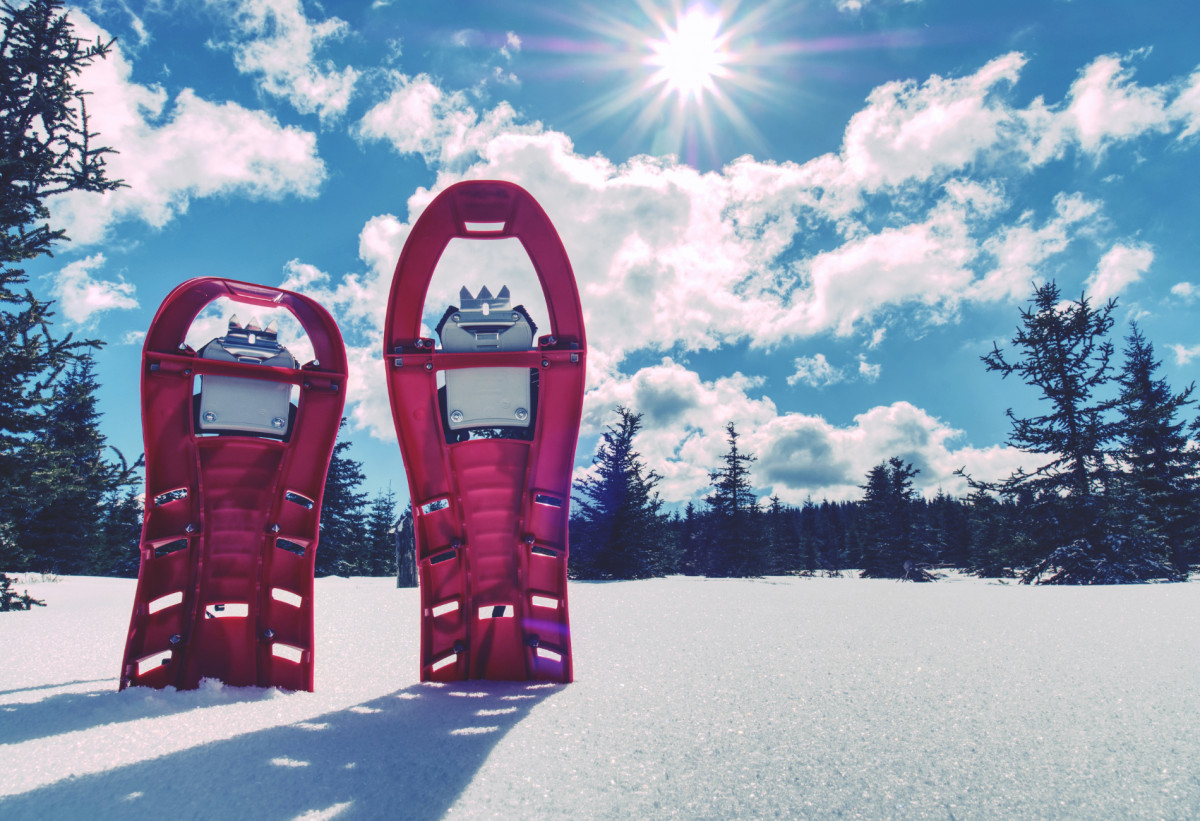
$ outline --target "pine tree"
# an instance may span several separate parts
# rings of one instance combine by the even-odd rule
[[[411,588],[418,587],[412,507],[410,502],[401,516],[397,527],[394,532],[397,572],[397,588]]]
[[[370,576],[391,576],[397,572],[394,530],[399,524],[396,514],[395,494],[389,486],[387,492],[380,491],[372,502],[366,521],[366,531],[367,543],[358,565],[360,574]]]
[[[1117,427],[1105,418],[1115,402],[1095,396],[1109,383],[1113,345],[1106,337],[1113,324],[1114,300],[1096,311],[1084,295],[1077,301],[1063,301],[1056,283],[1052,281],[1035,289],[1031,307],[1021,310],[1021,325],[1012,341],[1022,358],[1010,363],[997,345],[983,359],[988,371],[997,371],[1005,378],[1015,374],[1028,384],[1038,388],[1051,406],[1048,414],[1023,419],[1007,410],[1013,429],[1009,443],[1028,453],[1049,456],[1047,464],[1030,474],[1021,469],[997,486],[968,480],[974,490],[997,490],[1010,499],[1023,489],[1033,492],[1038,528],[1031,530],[1044,555],[1059,545],[1081,538],[1097,543],[1103,540],[1103,491],[1110,478],[1108,463]]]
[[[691,576],[701,575],[703,566],[703,560],[700,552],[698,534],[699,525],[697,512],[693,503],[689,501],[685,508],[684,516],[681,521],[679,533],[680,557],[680,570],[684,575]]]
[[[869,470],[862,505],[864,559],[861,576],[865,578],[907,578],[916,581],[929,581],[933,578],[921,567],[933,560],[933,550],[919,513],[918,501],[912,479],[920,471],[896,456]]]
[[[85,46],[74,36],[60,0],[34,0],[19,7],[6,2],[0,4],[0,204],[0,536],[0,561],[11,570],[26,560],[20,545],[18,521],[26,520],[31,496],[29,476],[37,466],[26,442],[43,425],[42,413],[53,399],[53,385],[63,369],[89,348],[99,347],[99,341],[73,341],[70,334],[58,341],[51,335],[52,303],[38,300],[29,289],[19,290],[28,280],[23,270],[13,266],[51,253],[55,243],[67,239],[62,230],[54,230],[44,221],[50,216],[44,200],[51,195],[73,191],[104,192],[123,184],[105,177],[104,156],[109,150],[91,145],[96,134],[89,132],[83,94],[73,84],[84,67],[108,53],[112,42]]]
[[[710,484],[713,490],[705,499],[708,509],[708,523],[709,559],[706,571],[709,576],[745,577],[761,575],[769,569],[769,546],[765,544],[759,531],[762,512],[749,480],[749,466],[757,457],[742,453],[738,448],[737,441],[740,437],[731,421],[726,427],[727,439],[730,449],[723,458],[724,466],[710,473]]]
[[[1155,359],[1153,345],[1143,336],[1135,322],[1131,324],[1124,351],[1125,361],[1117,380],[1120,385],[1120,459],[1128,475],[1128,491],[1136,495],[1136,499],[1127,499],[1126,504],[1144,504],[1146,517],[1151,528],[1165,539],[1172,563],[1179,572],[1187,573],[1197,538],[1197,521],[1200,515],[1200,450],[1190,446],[1184,423],[1177,416],[1192,403],[1193,383],[1177,395],[1173,393],[1165,379],[1153,378],[1162,362]]]
[[[619,406],[617,426],[608,426],[593,461],[597,474],[577,483],[571,534],[572,553],[571,572],[575,578],[636,579],[662,575],[662,553],[665,533],[660,512],[661,501],[654,489],[662,477],[653,471],[647,471],[639,453],[633,450],[633,441],[640,429],[642,415]]]
[[[90,356],[75,361],[70,371],[56,388],[56,398],[46,412],[42,429],[26,446],[33,469],[28,472],[26,514],[18,523],[18,540],[33,569],[71,575],[85,572],[92,566],[92,556],[100,548],[105,512],[102,503],[106,498],[117,495],[121,487],[131,483],[133,471],[141,465],[141,459],[131,469],[118,450],[119,464],[104,460],[105,438],[100,432],[95,393],[99,386],[93,375],[94,363]]]
[[[364,510],[368,493],[357,491],[364,480],[361,463],[350,459],[346,452],[352,447],[349,441],[341,440],[335,445],[327,474],[320,516],[320,535],[316,558],[315,575],[320,576],[335,575],[348,576],[359,572],[359,561],[366,545],[366,518]],[[338,430],[344,429],[347,421],[343,417]]]
[[[817,521],[819,510],[813,501],[811,496],[808,496],[800,510],[799,517],[799,537],[803,559],[803,567],[805,575],[810,575],[818,569],[818,550]]]
[[[123,494],[111,493],[106,498],[103,507],[105,512],[101,524],[99,542],[90,559],[90,573],[95,575],[134,578],[138,577],[140,562],[140,547],[143,518],[140,493],[134,488],[130,488]]]

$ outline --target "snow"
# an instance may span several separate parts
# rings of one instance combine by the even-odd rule
[[[842,578],[670,579],[570,585],[577,681],[570,685],[482,682],[435,686],[417,682],[418,596],[386,579],[318,579],[316,693],[229,688],[212,681],[192,692],[115,689],[134,586],[129,580],[70,577],[26,586],[49,607],[0,616],[0,817],[161,819],[548,818],[1186,819],[1200,815],[1200,584],[1042,589],[954,576],[931,585]]]

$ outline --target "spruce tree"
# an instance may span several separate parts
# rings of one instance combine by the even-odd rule
[[[397,588],[410,588],[419,587],[418,582],[412,508],[410,502],[401,516],[394,534],[397,571]]]
[[[571,574],[576,578],[613,579],[639,579],[662,575],[665,529],[660,515],[661,501],[654,488],[662,478],[655,472],[647,470],[638,452],[633,449],[633,441],[641,427],[642,414],[636,414],[624,407],[617,407],[618,424],[608,426],[593,461],[597,473],[577,483],[571,532]]]
[[[368,576],[391,576],[397,572],[394,529],[398,526],[396,511],[395,495],[390,486],[386,492],[380,491],[372,502],[366,519],[366,544],[358,565],[360,574]]]
[[[920,471],[896,456],[870,469],[864,486],[865,495],[861,507],[863,538],[863,564],[861,576],[865,578],[906,578],[918,581],[928,581],[933,579],[922,567],[933,559],[933,550],[919,516],[918,503],[912,479]]]
[[[365,479],[361,463],[350,459],[347,453],[351,446],[349,441],[341,440],[335,445],[327,474],[320,516],[320,535],[315,564],[315,575],[320,576],[334,575],[347,576],[360,573],[359,564],[367,544],[365,505],[368,494],[357,490]],[[343,417],[338,430],[344,429],[347,421]]]
[[[26,490],[29,495],[25,515],[18,524],[18,535],[23,553],[29,557],[30,566],[39,571],[78,575],[91,569],[93,556],[101,547],[106,513],[102,503],[118,495],[121,487],[131,484],[133,471],[142,465],[141,459],[132,467],[127,466],[123,455],[114,449],[120,463],[104,460],[105,438],[100,431],[95,392],[99,386],[94,377],[94,363],[90,356],[75,361],[70,371],[56,388],[56,397],[44,415],[43,427],[25,447],[33,469],[28,472]]]
[[[1094,310],[1085,294],[1077,301],[1064,301],[1055,281],[1035,288],[1030,308],[1021,309],[1021,324],[1011,342],[1020,357],[1010,363],[998,346],[982,358],[988,371],[997,371],[1005,378],[1013,374],[1040,390],[1050,407],[1048,413],[1023,419],[1009,409],[1007,413],[1013,425],[1009,443],[1025,452],[1048,457],[1046,465],[1029,474],[1022,469],[1000,484],[977,483],[967,477],[974,490],[997,490],[1010,499],[1023,489],[1033,493],[1037,528],[1032,529],[1044,556],[1058,546],[1081,538],[1098,544],[1103,538],[1103,492],[1109,479],[1109,459],[1117,427],[1106,418],[1115,401],[1098,397],[1110,379],[1113,345],[1107,338],[1116,301]]]
[[[1165,380],[1153,378],[1162,362],[1155,359],[1153,345],[1143,336],[1135,322],[1131,324],[1124,351],[1125,362],[1117,380],[1120,385],[1120,460],[1127,474],[1127,492],[1137,495],[1128,502],[1144,504],[1149,525],[1165,539],[1171,560],[1178,572],[1187,573],[1195,548],[1200,505],[1200,450],[1190,446],[1185,423],[1178,418],[1182,411],[1193,404],[1194,383],[1175,395]]]
[[[62,231],[49,227],[46,197],[71,191],[104,192],[123,184],[106,178],[103,157],[110,149],[93,146],[82,92],[73,85],[84,67],[107,54],[112,42],[84,45],[73,33],[60,0],[34,0],[21,6],[0,2],[0,194],[0,565],[15,570],[29,557],[22,553],[18,525],[28,519],[28,507],[33,498],[30,475],[38,466],[27,440],[41,429],[44,411],[54,398],[53,386],[60,373],[86,350],[101,345],[96,341],[73,341],[70,334],[57,341],[51,333],[52,303],[38,300],[30,289],[20,287],[29,280],[18,264],[51,253],[56,242],[68,239]]]
[[[699,524],[698,515],[693,503],[689,501],[685,508],[679,530],[680,560],[680,572],[688,576],[697,576],[702,574],[703,559],[700,554],[699,537]]]
[[[136,488],[129,488],[123,494],[111,493],[107,496],[103,505],[104,510],[97,547],[90,559],[90,573],[94,575],[134,578],[138,576],[140,564],[140,547],[143,518],[141,504],[141,495]]]
[[[741,452],[737,444],[739,435],[731,421],[726,427],[729,450],[722,459],[724,466],[710,473],[710,484],[713,490],[706,498],[709,550],[707,576],[745,577],[762,575],[770,569],[769,546],[760,531],[762,512],[749,480],[749,465],[758,458]]]

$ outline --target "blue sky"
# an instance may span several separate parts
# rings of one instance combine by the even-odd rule
[[[979,356],[1010,337],[1034,283],[1056,278],[1066,294],[1119,299],[1117,336],[1136,318],[1163,360],[1163,374],[1178,388],[1195,379],[1200,350],[1196,249],[1200,241],[1200,12],[1190,3],[831,0],[754,4],[363,2],[276,0],[141,2],[93,3],[71,10],[80,33],[119,37],[114,55],[83,74],[93,126],[115,150],[109,169],[131,187],[108,195],[69,194],[51,203],[56,221],[74,241],[29,269],[39,293],[58,299],[60,327],[109,342],[98,358],[105,434],[130,457],[141,451],[138,392],[140,340],[163,296],[186,278],[210,274],[295,288],[319,298],[339,319],[354,370],[347,405],[354,457],[365,462],[369,489],[406,489],[382,379],[379,335],[392,271],[412,221],[439,190],[461,179],[500,178],[523,184],[543,205],[563,237],[580,285],[592,354],[578,465],[584,468],[617,403],[645,414],[639,446],[672,504],[702,497],[732,420],[754,454],[757,489],[787,500],[856,498],[866,469],[894,454],[916,463],[922,489],[962,492],[954,468],[997,479],[1031,458],[1007,447],[1006,407],[1027,414],[1039,406],[1032,389],[985,372]],[[439,268],[426,310],[434,323],[461,284],[508,287],[538,315],[542,301],[523,253],[506,243],[452,244]],[[220,306],[193,330],[201,344],[221,325]]]

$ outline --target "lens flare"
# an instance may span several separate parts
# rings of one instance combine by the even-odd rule
[[[701,8],[695,7],[685,12],[674,29],[664,25],[662,39],[650,39],[646,45],[654,52],[645,58],[645,64],[659,67],[647,83],[647,87],[663,85],[665,93],[678,93],[680,104],[684,104],[690,99],[702,104],[704,91],[716,93],[717,88],[713,78],[727,78],[732,75],[726,65],[735,59],[728,49],[730,35],[719,33],[722,20],[719,14],[710,14]]]

